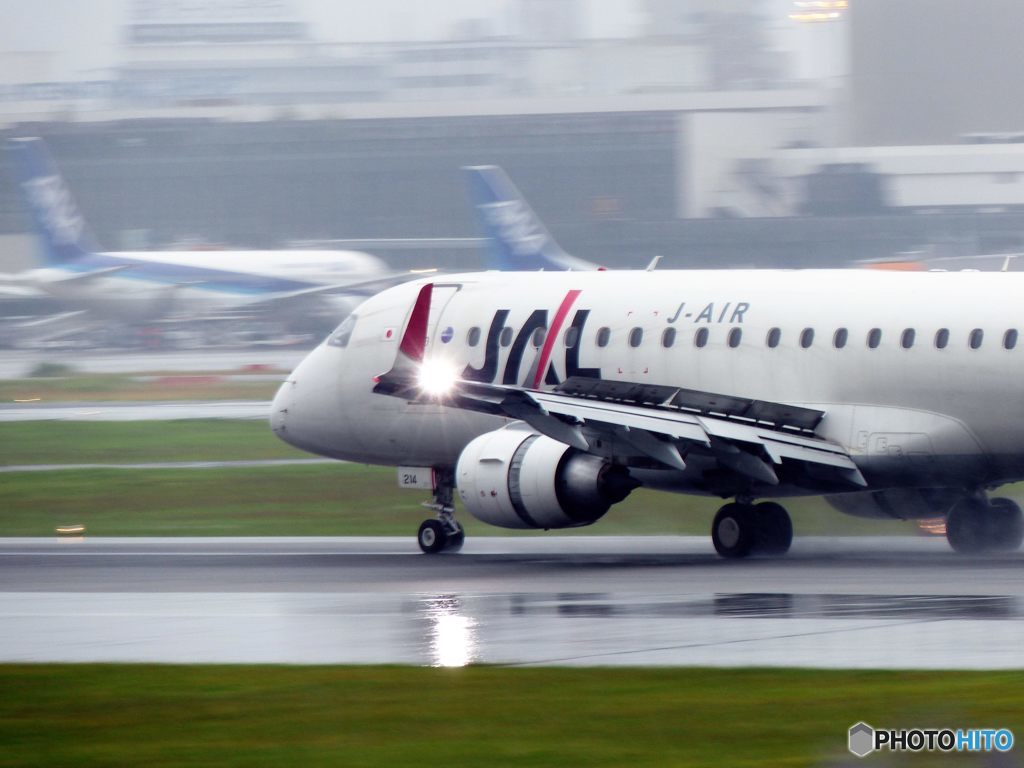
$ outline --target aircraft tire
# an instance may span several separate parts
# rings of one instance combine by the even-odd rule
[[[448,533],[447,543],[445,549],[448,551],[456,552],[462,549],[465,539],[465,534],[463,526],[459,523],[455,523],[457,530],[455,534]]]
[[[428,554],[437,554],[445,549],[449,541],[449,537],[441,521],[433,519],[424,520],[419,529],[417,538],[418,544],[423,553]]]
[[[716,550],[721,557],[732,559],[743,558],[750,554],[755,543],[757,528],[752,506],[738,503],[729,503],[720,508],[714,518],[712,525],[712,541]]]
[[[993,538],[988,531],[991,518],[990,506],[980,499],[969,497],[957,502],[949,512],[946,523],[946,533],[948,542],[955,551],[962,554],[979,554],[991,548]]]
[[[754,517],[757,528],[754,548],[756,552],[771,555],[782,555],[788,552],[792,543],[793,533],[792,521],[786,509],[780,504],[773,502],[763,502],[754,507]]]
[[[995,498],[990,500],[990,508],[989,543],[991,548],[997,551],[1011,552],[1019,549],[1024,540],[1024,514],[1019,506],[1013,500],[1005,498]]]

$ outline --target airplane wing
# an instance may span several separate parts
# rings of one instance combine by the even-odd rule
[[[692,457],[748,482],[775,487],[783,480],[812,488],[853,491],[868,485],[845,448],[815,434],[825,412],[797,406],[675,387],[590,378],[570,378],[551,391],[436,377],[423,357],[431,286],[422,288],[391,370],[377,378],[374,392],[418,403],[431,403],[521,420],[540,433],[583,451],[603,455],[630,466],[684,470]]]
[[[0,296],[10,298],[41,298],[47,295],[16,275],[10,275],[0,274]]]
[[[275,305],[316,295],[357,296],[370,296],[386,289],[422,276],[422,272],[400,272],[381,276],[368,280],[315,286],[294,291],[273,294],[247,305],[247,309],[259,306],[266,306]]]
[[[72,272],[67,275],[43,280],[38,280],[34,283],[44,287],[48,285],[66,285],[74,283],[80,284],[90,282],[97,279],[111,276],[131,268],[131,265],[119,265],[116,266],[80,272]]]

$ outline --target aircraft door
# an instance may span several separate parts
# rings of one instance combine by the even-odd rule
[[[455,333],[455,329],[441,321],[446,308],[453,298],[462,288],[462,284],[452,283],[435,283],[432,291],[430,311],[430,315],[428,320],[426,354],[451,341]]]

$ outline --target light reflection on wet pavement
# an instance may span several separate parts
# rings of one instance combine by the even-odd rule
[[[853,550],[851,555],[795,555],[791,561],[724,563],[705,553],[706,542],[694,539],[622,539],[617,557],[609,540],[572,540],[535,547],[536,540],[489,541],[483,554],[438,559],[419,556],[385,540],[135,540],[91,542],[80,547],[8,539],[0,542],[0,661],[75,661],[218,663],[394,663],[453,667],[476,663],[517,665],[730,666],[791,666],[841,668],[940,668],[991,669],[1024,667],[1024,585],[1014,577],[1023,561],[1016,554],[994,562],[956,560],[931,542],[887,542],[864,571],[857,542],[836,544]]]

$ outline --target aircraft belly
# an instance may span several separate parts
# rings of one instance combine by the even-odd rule
[[[827,413],[818,430],[821,436],[844,446],[870,485],[874,487],[922,482],[931,484],[952,476],[980,481],[988,472],[989,457],[975,434],[963,421],[946,415],[918,409],[871,405],[816,404]]]
[[[376,410],[373,420],[374,430],[362,431],[358,453],[360,461],[385,464],[404,464],[422,466],[454,466],[463,448],[476,436],[499,428],[507,423],[507,419],[432,405],[408,404],[397,410],[392,403],[390,412]],[[378,400],[387,401],[384,397],[377,396]]]

